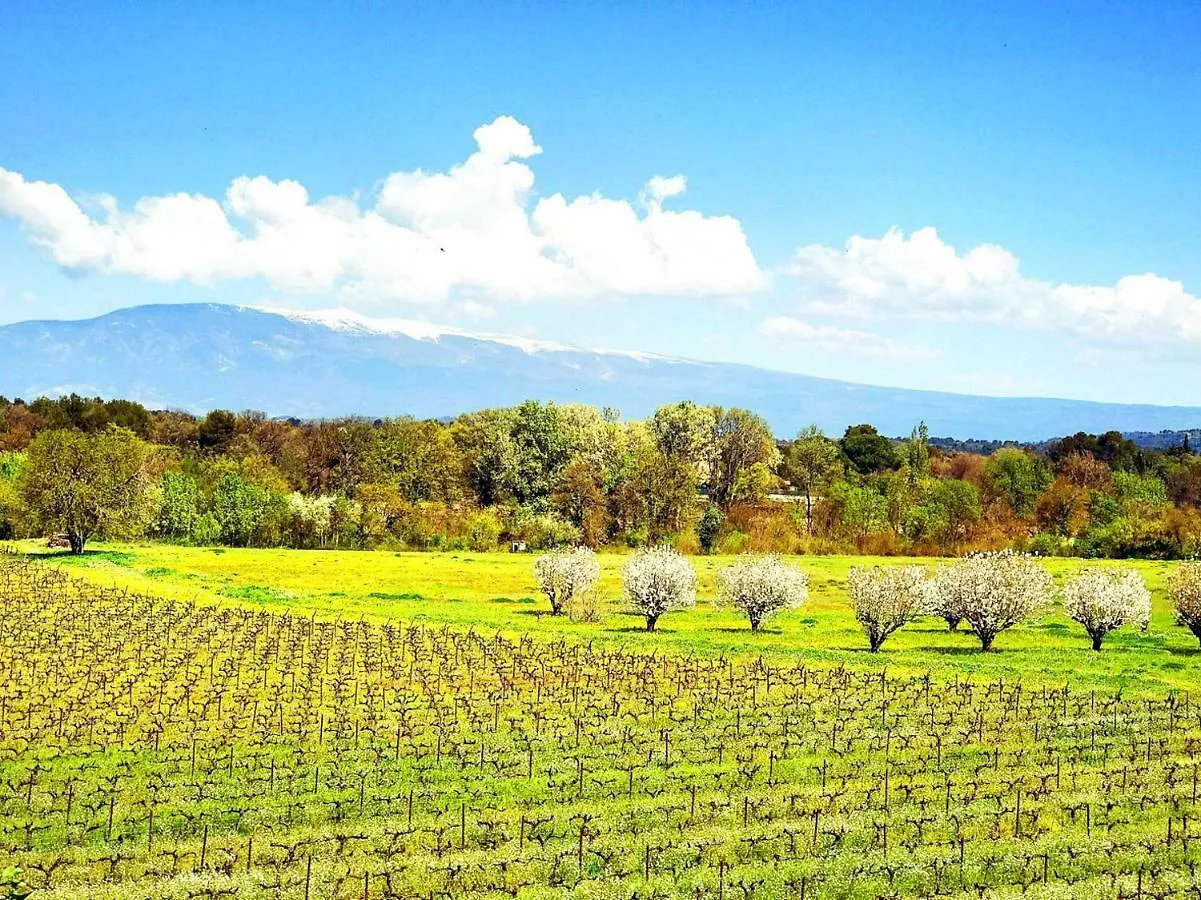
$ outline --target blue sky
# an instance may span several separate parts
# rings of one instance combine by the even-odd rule
[[[0,11],[0,321],[87,316],[135,303],[217,301],[312,309],[333,307],[590,345],[730,360],[859,381],[978,392],[1197,405],[1201,313],[1201,8],[1194,4],[1012,3],[987,11],[968,3],[855,4],[411,4],[263,4],[12,4]]]

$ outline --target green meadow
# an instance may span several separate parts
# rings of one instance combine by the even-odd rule
[[[643,632],[641,619],[625,610],[621,596],[621,570],[626,554],[601,554],[600,620],[582,623],[551,615],[533,577],[534,554],[480,553],[413,553],[204,548],[154,544],[98,544],[81,558],[52,552],[30,542],[15,547],[97,583],[173,599],[254,607],[333,619],[361,619],[452,626],[548,640],[562,638],[622,645],[639,651],[710,656],[762,656],[853,668],[888,669],[912,673],[929,671],[941,677],[1018,678],[1038,684],[1094,685],[1097,689],[1160,693],[1167,689],[1188,689],[1201,673],[1197,639],[1176,624],[1163,586],[1175,563],[1144,561],[1089,561],[1049,558],[1043,562],[1058,579],[1085,566],[1136,568],[1153,592],[1153,618],[1146,634],[1127,628],[1110,634],[1101,653],[1091,652],[1084,631],[1055,608],[1001,635],[992,652],[982,654],[970,633],[950,633],[940,618],[921,619],[892,636],[879,654],[870,655],[846,596],[845,577],[852,566],[919,564],[934,567],[939,560],[848,556],[801,556],[791,558],[810,576],[810,598],[801,609],[775,617],[759,634],[750,633],[745,618],[716,606],[716,572],[735,557],[705,556],[691,558],[698,571],[698,604],[694,610],[667,614],[654,634]]]
[[[728,900],[878,900],[885,897],[1106,898],[1196,897],[1201,856],[1201,707],[1190,695],[1200,664],[1195,639],[1175,623],[1164,590],[1171,563],[1103,563],[1138,567],[1153,590],[1154,614],[1148,632],[1118,631],[1095,653],[1082,629],[1053,609],[1002,634],[990,652],[933,617],[910,624],[871,655],[851,611],[844,586],[851,566],[912,564],[908,558],[797,557],[812,582],[809,602],[753,634],[744,619],[714,606],[716,574],[732,557],[692,558],[700,576],[697,608],[666,615],[654,634],[622,607],[620,554],[601,555],[600,615],[591,623],[550,616],[532,578],[533,555],[212,549],[145,544],[106,544],[75,558],[27,542],[0,560],[0,895],[38,900],[460,900]],[[1084,563],[1057,559],[1044,562],[1061,579]]]

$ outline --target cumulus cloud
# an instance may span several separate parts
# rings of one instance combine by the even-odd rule
[[[775,316],[762,321],[757,330],[764,337],[774,341],[796,344],[804,347],[853,355],[885,358],[903,361],[913,361],[932,358],[939,355],[937,350],[903,343],[871,332],[840,328],[824,324],[816,324],[788,316]]]
[[[1129,343],[1181,340],[1191,343],[1201,342],[1201,299],[1185,291],[1181,283],[1152,274],[1128,275],[1111,286],[1074,285],[1027,278],[1021,272],[1018,258],[1002,247],[985,243],[963,253],[941,239],[934,228],[922,228],[907,236],[895,228],[878,239],[853,236],[842,249],[817,244],[798,249],[783,271],[792,277],[803,307],[811,313],[846,317],[1002,324],[1071,333],[1087,338]]]
[[[126,274],[161,282],[189,281],[204,284],[261,277],[278,290],[293,294],[338,292],[346,301],[475,302],[625,295],[702,296],[742,295],[763,289],[765,281],[736,218],[665,209],[664,202],[685,193],[683,176],[650,178],[637,204],[595,194],[568,199],[560,194],[537,198],[529,159],[542,152],[527,126],[505,115],[473,132],[477,150],[447,172],[402,171],[389,174],[368,206],[342,196],[313,199],[302,183],[259,176],[235,178],[222,199],[184,193],[139,199],[125,210],[110,196],[76,200],[59,184],[26,180],[21,174],[0,168],[0,214],[17,220],[31,240],[63,268],[85,273]]]

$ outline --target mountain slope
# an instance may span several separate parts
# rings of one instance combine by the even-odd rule
[[[1078,431],[1186,429],[1201,426],[1201,408],[1106,404],[1043,398],[998,398],[876,387],[730,364],[679,360],[645,354],[594,351],[517,338],[477,335],[404,320],[370,320],[347,313],[284,314],[246,307],[202,304],[134,307],[82,321],[31,321],[0,327],[0,395],[30,397],[70,392],[138,400],[149,406],[205,411],[212,408],[259,409],[275,416],[322,417],[345,415],[434,417],[534,399],[616,406],[627,416],[643,416],[660,404],[683,399],[749,408],[767,417],[779,435],[788,435],[812,421],[835,433],[852,423],[870,422],[887,434],[902,434],[923,419],[935,435],[1036,440]]]

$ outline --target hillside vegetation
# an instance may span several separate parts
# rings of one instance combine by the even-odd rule
[[[75,397],[25,403],[0,400],[0,538],[58,534],[77,552],[94,538],[152,538],[181,544],[267,547],[481,551],[518,542],[534,548],[582,544],[592,547],[631,548],[668,544],[689,553],[754,551],[942,555],[1011,546],[1046,554],[1088,557],[1186,558],[1201,549],[1201,460],[1186,442],[1163,451],[1143,450],[1117,433],[1070,436],[1035,449],[1005,446],[988,455],[933,446],[920,424],[906,440],[891,439],[865,423],[832,438],[811,427],[794,436],[774,436],[763,419],[749,410],[680,403],[662,407],[644,421],[626,421],[615,410],[531,402],[464,415],[449,422],[400,419],[299,422],[217,410],[201,418]]]

